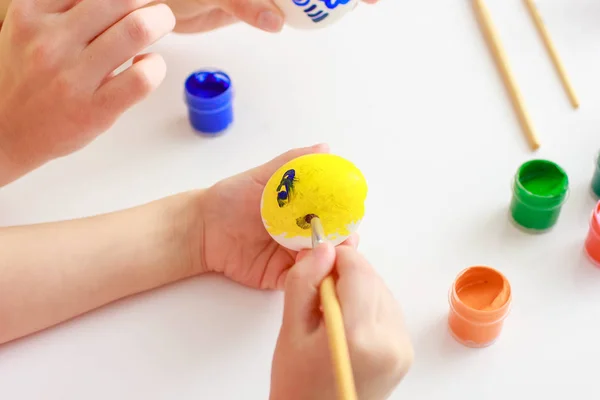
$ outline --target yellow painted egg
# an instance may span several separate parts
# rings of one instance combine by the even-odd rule
[[[264,189],[261,201],[261,216],[266,229],[273,239],[286,248],[297,251],[312,247],[310,224],[306,222],[307,215],[315,215],[319,217],[328,240],[335,246],[347,239],[358,227],[363,218],[368,187],[362,172],[351,162],[339,156],[330,154],[311,154],[296,158],[282,166],[269,180]]]

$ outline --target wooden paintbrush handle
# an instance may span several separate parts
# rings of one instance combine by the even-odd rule
[[[335,286],[335,282],[332,276],[328,276],[323,281],[320,287],[320,296],[323,309],[325,324],[329,341],[329,346],[338,389],[338,400],[358,400],[354,379],[341,309],[337,296]]]
[[[533,0],[524,0],[526,5],[543,42],[559,76],[562,84],[574,109],[579,107],[579,101],[567,75],[566,71],[555,47],[546,28],[541,16],[537,9]]]
[[[535,132],[529,115],[526,109],[522,96],[512,72],[498,34],[493,23],[488,9],[483,0],[473,0],[474,7],[478,16],[487,41],[495,60],[509,94],[526,136],[532,149],[536,150],[540,147],[540,143]]]

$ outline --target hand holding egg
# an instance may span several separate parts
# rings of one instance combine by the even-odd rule
[[[297,158],[287,163],[277,170],[267,183],[264,189],[261,202],[261,216],[266,229],[273,239],[286,248],[296,251],[312,248],[310,218],[315,215],[321,220],[327,239],[335,246],[343,242],[356,230],[364,215],[366,197],[368,189],[364,176],[354,164],[342,157],[330,154],[309,154]]]

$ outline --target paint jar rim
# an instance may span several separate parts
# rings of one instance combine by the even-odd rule
[[[231,79],[228,74],[220,70],[211,70],[205,69],[195,71],[188,76],[184,84],[184,100],[188,109],[188,119],[193,128],[197,131],[207,134],[215,135],[227,129],[233,121],[233,88]]]
[[[231,79],[228,74],[223,71],[216,69],[203,69],[192,72],[186,79],[184,84],[185,92],[185,100],[189,109],[197,113],[217,113],[231,106],[233,95],[233,84]],[[208,84],[209,79],[213,86],[217,83],[220,88],[219,92],[213,94],[203,93],[200,87],[204,84]]]
[[[512,301],[512,289],[508,280],[504,275],[495,269],[484,265],[477,265],[466,268],[459,273],[455,279],[449,291],[448,298],[449,304],[451,311],[457,316],[470,324],[480,326],[497,324],[505,319],[510,312]],[[476,269],[486,270],[493,273],[502,279],[507,286],[508,293],[508,297],[505,303],[499,309],[486,311],[475,309],[463,303],[458,295],[457,284],[465,274]]]
[[[571,193],[570,186],[566,191],[560,202],[552,206],[547,207],[535,205],[531,205],[529,202],[523,201],[522,197],[517,195],[515,192],[516,182],[515,176],[513,179],[513,184],[510,186],[512,187],[514,196],[520,203],[532,209],[542,211],[550,211],[554,210],[563,206],[569,198]],[[537,196],[539,198],[547,199],[550,197]],[[536,196],[534,195],[531,197]]]
[[[570,193],[570,188],[568,175],[562,167],[556,163],[548,160],[540,159],[534,159],[521,164],[513,178],[513,195],[524,204],[536,210],[552,210],[562,206],[568,198]],[[530,167],[536,164],[553,168],[561,174],[563,178],[563,188],[559,194],[546,196],[537,194],[530,191],[522,184],[522,174]]]

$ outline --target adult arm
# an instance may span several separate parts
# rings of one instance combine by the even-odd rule
[[[194,258],[201,255],[191,253],[190,241],[200,240],[199,209],[203,191],[180,194],[126,210],[83,219],[27,226],[0,228],[0,344],[49,327],[116,300],[186,278],[196,274]]]

